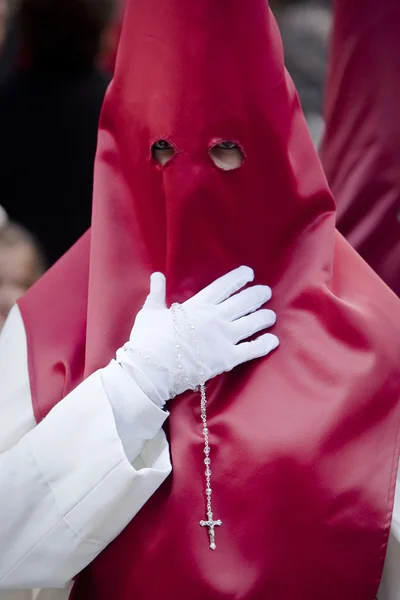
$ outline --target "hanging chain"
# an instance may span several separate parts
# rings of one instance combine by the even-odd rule
[[[202,432],[204,440],[204,446],[205,484],[206,508],[207,520],[200,520],[200,526],[208,528],[210,547],[211,551],[216,549],[214,528],[222,525],[222,521],[213,519],[212,503],[211,470],[211,465],[209,436],[209,432],[207,420],[207,402],[204,365],[199,342],[196,333],[195,326],[191,323],[185,310],[182,305],[175,303],[171,307],[176,353],[176,370],[170,369],[152,359],[151,357],[137,349],[131,347],[129,343],[124,346],[124,351],[135,354],[140,358],[174,377],[174,386],[171,395],[171,399],[176,397],[183,382],[186,388],[200,393],[200,402],[202,426]],[[195,352],[198,383],[191,382],[183,373],[181,339],[179,327],[179,314],[180,312],[189,330]]]
[[[205,459],[204,457],[206,486],[205,488],[206,500],[207,521],[201,520],[200,525],[208,528],[210,543],[210,549],[215,550],[216,548],[214,528],[222,525],[222,520],[213,520],[212,501],[212,496],[211,477],[212,473],[211,468],[209,433],[207,418],[207,400],[205,383],[204,378],[205,377],[203,360],[199,342],[196,333],[195,327],[190,321],[185,310],[182,305],[173,304],[172,309],[174,313],[180,310],[185,320],[190,332],[195,350],[197,371],[199,384],[198,389],[201,399],[200,405],[201,409],[201,418],[203,427],[202,432],[204,440],[204,449]]]

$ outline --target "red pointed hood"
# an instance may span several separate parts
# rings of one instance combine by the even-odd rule
[[[32,390],[38,416],[42,416],[86,375],[106,363],[128,337],[133,319],[147,292],[149,274],[155,269],[166,272],[169,300],[182,300],[231,268],[245,263],[255,268],[257,280],[273,287],[281,346],[273,356],[223,376],[209,386],[210,422],[216,455],[213,472],[215,504],[227,524],[219,532],[217,553],[210,552],[197,518],[204,514],[201,486],[203,471],[197,395],[188,395],[174,402],[169,423],[174,477],[162,487],[120,537],[79,580],[75,598],[158,598],[290,600],[374,598],[381,571],[390,520],[397,429],[400,302],[334,231],[334,206],[292,85],[284,69],[281,44],[275,23],[264,0],[131,0],[127,6],[114,79],[107,94],[101,122],[95,172],[94,209],[91,234],[82,240],[20,303],[28,335]],[[210,160],[209,149],[224,139],[238,143],[245,157],[237,170],[223,171]],[[166,140],[175,148],[175,157],[162,168],[151,156],[155,141]]]
[[[309,138],[294,89],[284,70],[282,50],[275,23],[265,2],[253,2],[246,7],[246,19],[240,18],[243,8],[242,2],[219,3],[195,2],[189,6],[183,1],[172,3],[133,3],[128,4],[115,77],[107,97],[101,123],[96,171],[92,238],[93,274],[98,272],[102,283],[105,271],[122,283],[126,301],[139,284],[129,261],[118,258],[132,255],[147,273],[142,285],[147,286],[147,274],[154,270],[166,272],[170,299],[183,298],[238,264],[252,264],[260,281],[283,285],[289,294],[293,275],[320,281],[329,280],[333,247],[333,203],[318,161]],[[237,141],[245,157],[241,168],[227,172],[216,167],[209,155],[210,147],[223,140]],[[158,140],[167,140],[175,149],[174,159],[162,168],[152,159],[151,147]],[[308,255],[308,262],[290,260],[295,254]],[[107,298],[95,287],[96,306],[101,295],[107,305]],[[101,308],[109,314],[110,305]]]

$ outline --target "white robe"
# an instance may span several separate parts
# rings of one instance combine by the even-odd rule
[[[72,578],[90,563],[125,527],[171,472],[168,443],[161,428],[168,414],[158,408],[135,386],[127,390],[129,402],[121,402],[119,409],[131,411],[126,418],[136,424],[129,432],[129,440],[121,440],[118,434],[113,410],[106,394],[100,372],[96,372],[59,403],[41,423],[36,426],[31,403],[25,332],[19,310],[15,306],[4,328],[0,341],[0,590],[67,587],[63,594],[50,595],[51,599],[68,598],[68,587]],[[138,457],[131,465],[123,447],[129,447],[132,457]]]
[[[43,422],[36,426],[32,408],[27,361],[26,335],[18,308],[14,306],[0,339],[0,593],[9,590],[41,588],[59,588],[34,592],[17,592],[4,596],[4,600],[32,600],[38,592],[38,600],[67,600],[71,579],[92,561],[125,527],[166,478],[171,470],[168,443],[161,428],[168,414],[158,409],[133,383],[129,389],[120,390],[121,400],[118,409],[119,413],[126,411],[126,421],[135,423],[134,427],[119,429],[99,371],[92,375],[53,409]],[[379,600],[400,600],[400,492],[396,500],[389,546]],[[131,464],[126,454],[127,447],[131,458],[137,457]],[[128,394],[129,402],[124,402],[123,394]]]

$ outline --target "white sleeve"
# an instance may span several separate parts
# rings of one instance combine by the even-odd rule
[[[378,600],[400,600],[400,469],[397,476],[397,482],[394,507],[391,530],[389,540],[384,570],[380,588],[378,595]]]
[[[122,531],[170,473],[171,467],[167,440],[161,428],[167,414],[159,409],[137,388],[129,406],[135,406],[137,426],[132,435],[138,456],[133,465],[129,462],[116,428],[113,411],[104,388],[101,372],[96,372],[59,403],[40,424],[36,426],[31,404],[25,332],[19,310],[15,306],[3,330],[0,341],[0,592],[8,590],[67,586],[72,578],[86,566]]]

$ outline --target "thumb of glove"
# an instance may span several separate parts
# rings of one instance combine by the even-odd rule
[[[150,291],[143,308],[148,309],[166,309],[166,278],[162,273],[156,272],[151,275],[150,280]]]

